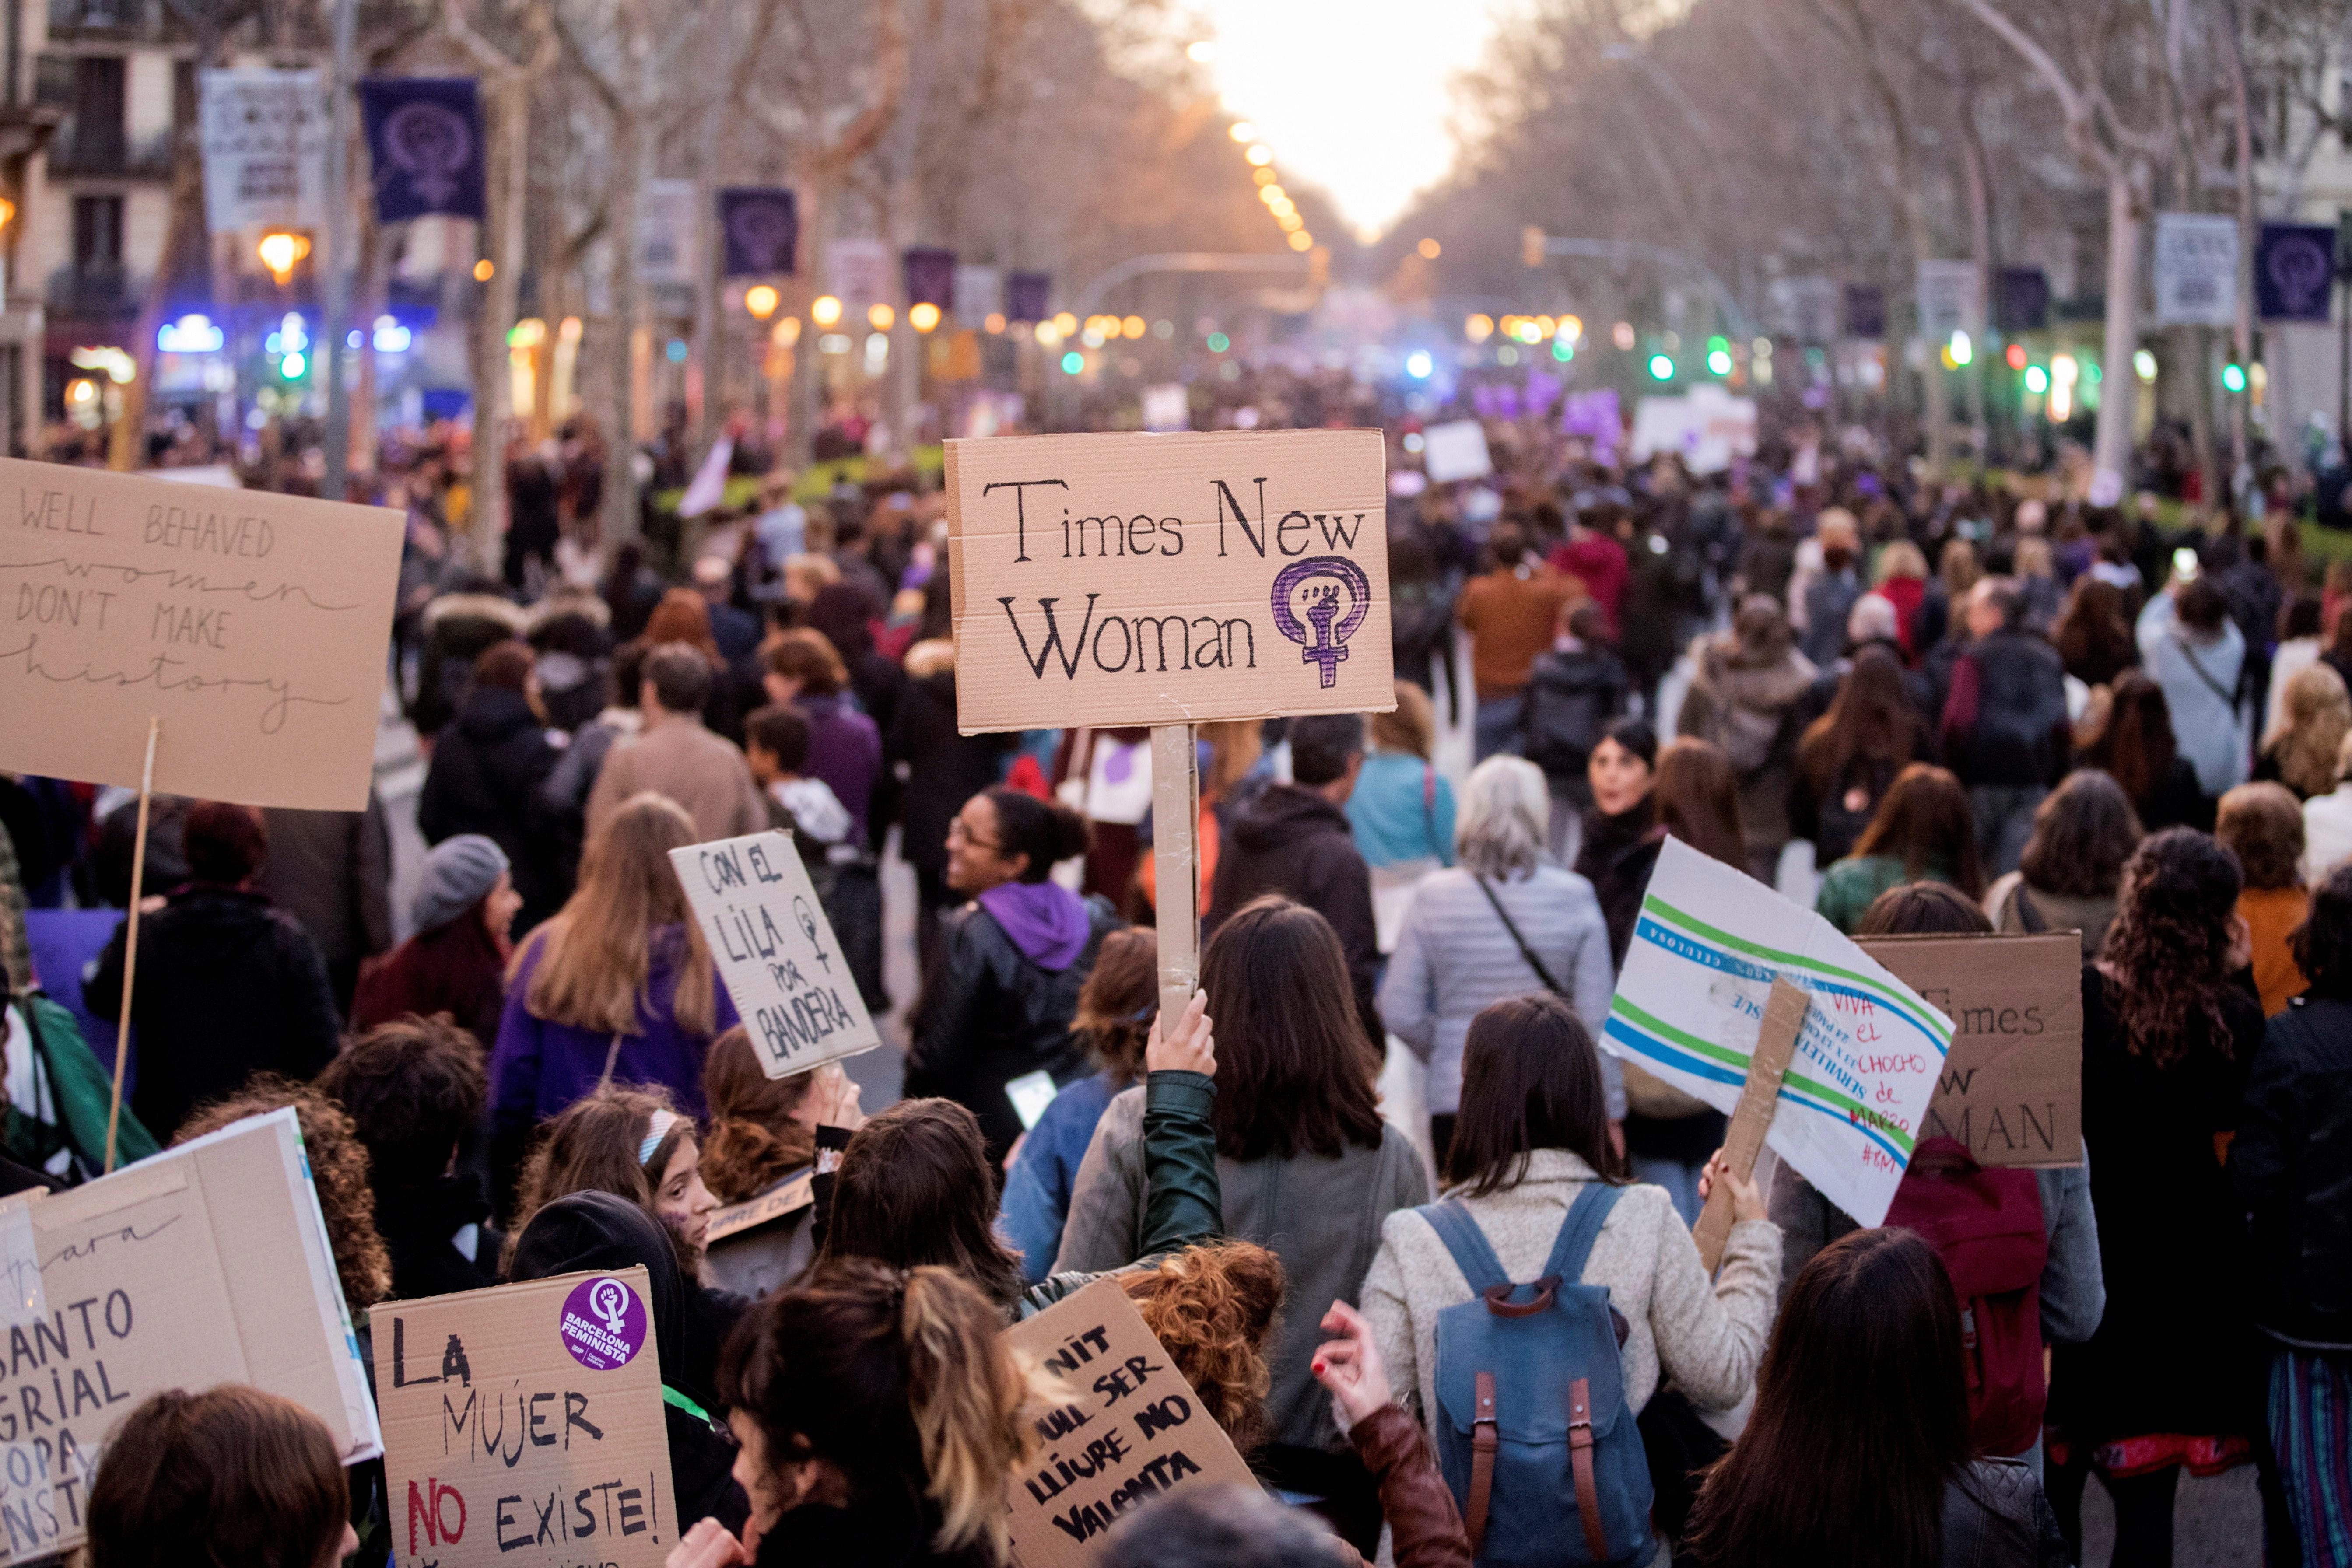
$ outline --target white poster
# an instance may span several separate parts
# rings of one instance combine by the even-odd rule
[[[838,239],[832,242],[828,251],[828,291],[839,298],[849,312],[861,316],[873,304],[891,302],[896,293],[891,281],[892,262],[888,246],[876,239]]]
[[[1187,387],[1179,382],[1148,386],[1142,389],[1140,398],[1142,422],[1145,429],[1155,432],[1169,432],[1189,430],[1189,394]]]
[[[1482,425],[1473,418],[1429,426],[1424,432],[1424,467],[1431,483],[1442,484],[1483,477],[1493,473],[1491,459]]]
[[[1754,400],[1734,396],[1711,382],[1699,384],[1682,397],[1643,397],[1637,402],[1630,450],[1636,462],[1662,452],[1679,452],[1693,473],[1712,474],[1726,470],[1735,457],[1753,456],[1758,445],[1758,409]]]
[[[2153,277],[2154,298],[2153,325],[2228,326],[2234,322],[2238,297],[2239,226],[2233,216],[2189,213],[2158,213],[2156,219]]]
[[[199,72],[201,137],[207,226],[217,235],[283,226],[315,231],[323,222],[329,125],[319,70],[207,69]]]
[[[1838,283],[1829,277],[1811,276],[1779,279],[1770,285],[1770,296],[1779,327],[1785,335],[1805,343],[1831,343],[1838,339],[1842,295]]]
[[[1982,336],[1983,307],[1979,269],[1973,261],[1931,260],[1918,263],[1916,284],[1921,336],[1938,346],[1949,340],[1955,331],[1966,330],[1973,337]]]
[[[696,280],[700,240],[696,183],[688,180],[657,179],[646,181],[639,193],[637,214],[638,275],[641,282],[651,285],[692,286]]]
[[[997,267],[961,265],[955,268],[953,289],[953,313],[959,325],[970,329],[979,329],[989,316],[1003,311],[1003,274]]]
[[[783,1078],[872,1049],[881,1041],[797,850],[788,834],[772,831],[690,845],[669,852],[674,868],[767,1076]]]
[[[1603,1047],[1728,1113],[1736,1110],[1772,982],[1779,976],[1805,989],[1812,998],[1766,1142],[1829,1200],[1867,1228],[1881,1224],[1909,1159],[1952,1038],[1952,1021],[1819,916],[1783,899],[1766,885],[1669,837],[1662,845],[1603,1033]]]

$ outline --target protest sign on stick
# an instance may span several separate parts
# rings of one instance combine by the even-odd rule
[[[1060,1377],[1076,1397],[1034,1416],[1043,1446],[1033,1465],[1008,1488],[1013,1546],[1022,1568],[1083,1568],[1099,1556],[1106,1534],[1121,1515],[1157,1496],[1189,1486],[1255,1485],[1249,1469],[1115,1279],[1106,1278],[1005,1332],[1006,1340]]]
[[[959,727],[965,734],[1026,728],[1142,725],[1153,727],[1155,879],[1161,911],[1161,1006],[1180,1008],[1193,988],[1193,956],[1169,900],[1195,901],[1193,727],[1203,721],[1393,709],[1387,570],[1384,443],[1377,430],[1066,435],[949,441],[946,455]]]
[[[1953,1020],[1954,1034],[1919,1135],[1954,1137],[1986,1166],[2053,1167],[2081,1165],[2082,951],[2076,933],[2060,932],[2039,935],[1962,935],[1874,938],[1860,943],[1864,949]]]
[[[1748,1180],[1773,1121],[1780,1091],[1810,1002],[1807,993],[1780,977],[1772,981],[1757,1041],[1745,1073],[1739,1101],[1727,1126],[1723,1145],[1724,1165],[1740,1180]],[[1725,1184],[1711,1190],[1693,1233],[1703,1263],[1710,1276],[1717,1266],[1734,1218],[1729,1187]]]
[[[590,1272],[380,1306],[371,1316],[384,1437],[386,1494],[397,1562],[450,1568],[513,1563],[518,1568],[659,1568],[686,1529],[677,1516],[667,1445],[662,1372],[651,1326],[647,1273],[642,1266],[608,1273]]]
[[[0,1204],[0,1263],[9,1285],[0,1295],[12,1350],[6,1382],[0,1385],[0,1564],[14,1564],[68,1551],[84,1539],[89,1487],[118,1422],[151,1395],[170,1388],[201,1391],[228,1382],[249,1384],[298,1403],[324,1423],[345,1465],[383,1453],[377,1420],[292,1109],[248,1119],[76,1189]],[[27,1262],[37,1266],[37,1289],[29,1302],[24,1289]]]
[[[783,1078],[873,1048],[881,1042],[801,858],[789,835],[769,831],[671,850],[670,859],[763,1068],[770,1078]]]
[[[1736,1111],[1773,981],[1783,977],[1811,996],[1766,1142],[1832,1202],[1867,1227],[1880,1224],[1908,1160],[1953,1033],[1950,1019],[1815,914],[1793,904],[1747,875],[1668,837],[1661,848],[1603,1031],[1603,1047],[1727,1113]]]

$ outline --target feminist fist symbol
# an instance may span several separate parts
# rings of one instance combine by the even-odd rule
[[[830,976],[830,956],[824,949],[815,918],[805,899],[796,895],[793,902],[793,915],[800,927],[812,945],[814,957]]]
[[[1369,610],[1371,595],[1370,581],[1355,562],[1344,557],[1328,556],[1297,561],[1278,574],[1272,588],[1272,609],[1276,628],[1286,638],[1302,645],[1302,662],[1318,664],[1322,688],[1336,685],[1338,664],[1349,656],[1345,643],[1360,625]],[[1291,604],[1293,593],[1302,585],[1319,579],[1330,579],[1329,584],[1308,594],[1304,625]],[[1340,589],[1345,586],[1351,601],[1343,616],[1340,608]]]
[[[629,1297],[626,1288],[618,1281],[607,1279],[597,1282],[590,1293],[589,1303],[592,1312],[601,1320],[611,1333],[617,1336],[625,1333]]]

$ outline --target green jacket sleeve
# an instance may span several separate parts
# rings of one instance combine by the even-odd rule
[[[1217,1237],[1223,1234],[1222,1197],[1211,1113],[1216,1092],[1213,1079],[1201,1073],[1164,1070],[1149,1074],[1143,1118],[1145,1203],[1139,1250],[1125,1267],[1155,1261],[1160,1256]],[[1055,1303],[1110,1271],[1075,1270],[1053,1274],[1024,1293],[1018,1313],[1024,1318]]]
[[[40,995],[22,998],[49,1072],[58,1126],[93,1171],[102,1168],[111,1097],[111,1078],[83,1039],[72,1014],[63,1006]],[[122,1108],[117,1135],[117,1166],[124,1166],[157,1153],[160,1146],[126,1103]]]

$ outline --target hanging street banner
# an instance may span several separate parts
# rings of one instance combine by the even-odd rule
[[[1004,313],[1011,322],[1035,322],[1048,319],[1052,275],[1040,272],[1013,272],[1006,280]]]
[[[2330,319],[2330,297],[2335,273],[2336,230],[2330,225],[2266,223],[2262,225],[2254,261],[2254,282],[2258,315],[2263,321],[2299,321],[2325,323]]]
[[[2047,272],[2038,267],[2004,267],[1997,275],[1995,310],[1997,329],[2006,336],[2046,329],[2053,292]]]
[[[828,250],[828,280],[831,292],[842,300],[848,317],[862,318],[871,306],[891,300],[891,256],[887,246],[880,239],[834,239]]]
[[[1837,284],[1829,277],[1811,276],[1777,279],[1770,286],[1769,296],[1778,325],[1785,335],[1807,344],[1830,344],[1838,337],[1840,293]]]
[[[718,220],[723,250],[723,276],[728,278],[786,276],[795,273],[798,225],[795,193],[791,189],[779,187],[729,187],[717,192]]]
[[[1886,336],[1886,304],[1885,287],[1874,284],[1848,283],[1843,291],[1844,330],[1846,337],[1876,340]]]
[[[1784,977],[1812,997],[1766,1142],[1829,1200],[1867,1228],[1880,1225],[1908,1163],[1953,1037],[1953,1021],[1816,914],[1791,904],[1767,886],[1670,837],[1663,842],[1603,1032],[1604,1048],[1728,1114],[1736,1111],[1773,980]]]
[[[2229,326],[2235,320],[2239,250],[2239,225],[2233,216],[2192,213],[2158,213],[2156,217],[2153,273],[2154,300],[2151,325]]]
[[[919,247],[905,250],[901,259],[904,299],[908,306],[927,302],[945,311],[955,304],[957,265],[956,253],[950,250]]]
[[[1982,335],[1983,307],[1979,269],[1973,262],[1959,260],[1927,260],[1917,264],[1916,294],[1920,332],[1932,345],[1948,341],[1956,331],[1967,330],[1972,337]]]
[[[701,254],[699,225],[700,210],[696,182],[683,179],[648,179],[639,192],[636,222],[638,277],[648,286],[690,287],[695,284]]]
[[[478,219],[485,217],[484,144],[477,84],[471,78],[371,78],[359,83],[363,120],[370,150],[379,219],[389,224],[434,214]]]
[[[1004,288],[1003,272],[994,267],[959,265],[955,267],[953,314],[961,326],[977,329],[984,323],[987,317],[1003,311]]]
[[[1382,435],[1376,429],[1254,433],[1071,434],[946,443],[959,725],[963,734],[1084,725],[1157,725],[1319,713],[1387,711],[1393,706]]]
[[[215,235],[280,227],[316,230],[323,225],[329,125],[319,70],[207,69],[198,72],[206,225]]]

